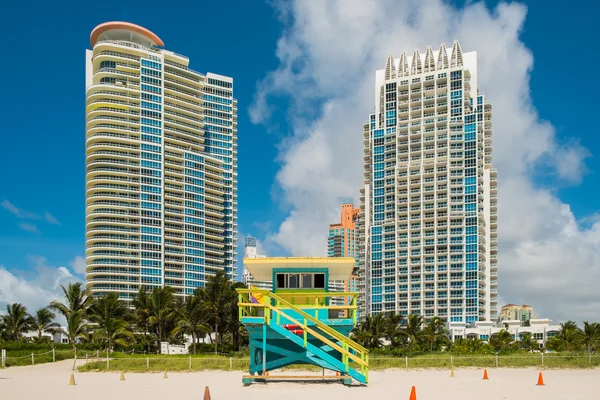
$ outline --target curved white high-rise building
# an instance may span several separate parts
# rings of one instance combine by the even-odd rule
[[[208,276],[223,269],[231,279],[235,278],[237,198],[237,102],[233,97],[233,79],[212,73],[203,74],[190,69],[187,57],[163,49],[164,44],[158,36],[143,27],[123,22],[109,22],[97,26],[91,33],[91,49],[86,52],[86,284],[95,296],[117,291],[123,300],[131,300],[141,286],[148,289],[158,286],[172,286],[178,295],[186,295],[203,286]]]

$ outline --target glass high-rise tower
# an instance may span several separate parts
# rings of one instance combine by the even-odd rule
[[[117,291],[123,300],[130,301],[141,287],[146,289],[171,285],[179,296],[190,294],[218,270],[223,270],[231,280],[235,278],[237,198],[237,101],[233,97],[233,79],[212,73],[205,74],[189,69],[189,58],[162,48],[164,44],[158,36],[143,27],[123,22],[109,22],[97,26],[91,33],[91,49],[86,52],[86,286],[96,295]]]
[[[497,309],[497,172],[492,167],[492,108],[477,87],[477,57],[475,52],[462,53],[459,42],[455,42],[450,50],[443,45],[436,52],[430,46],[423,55],[417,49],[410,57],[403,53],[398,60],[389,55],[384,69],[376,72],[375,111],[364,125],[364,186],[361,190],[361,218],[359,227],[361,242],[359,279],[362,295],[359,304],[367,313],[396,312],[404,315],[419,314],[427,318],[438,316],[456,323],[496,320]]]

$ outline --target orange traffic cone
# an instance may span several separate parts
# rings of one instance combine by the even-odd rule
[[[544,383],[542,372],[540,372],[538,378],[537,386],[542,386],[546,385]]]
[[[336,372],[336,376],[340,376],[340,374],[337,370]]]
[[[416,390],[415,386],[412,386],[411,393],[410,392],[409,400],[417,400],[416,394]]]
[[[483,380],[487,380],[489,379],[488,376],[487,369],[484,369]]]
[[[210,393],[209,388],[207,385],[205,388],[203,400],[211,400],[211,396]]]

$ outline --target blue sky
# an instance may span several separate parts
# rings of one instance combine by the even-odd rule
[[[15,97],[3,104],[3,144],[0,148],[0,201],[7,200],[21,211],[20,216],[0,207],[0,264],[9,269],[26,269],[32,264],[26,259],[27,254],[44,255],[49,265],[66,265],[75,255],[84,255],[85,114],[85,49],[89,47],[89,34],[96,25],[111,20],[126,20],[149,28],[161,37],[168,49],[189,56],[193,69],[213,72],[234,77],[234,94],[239,102],[239,146],[244,149],[239,158],[240,225],[251,231],[253,221],[261,221],[266,213],[271,213],[270,192],[278,139],[275,134],[267,134],[264,127],[250,124],[247,112],[257,81],[276,66],[274,47],[280,28],[273,8],[262,2],[239,2],[233,14],[230,7],[218,2],[190,3],[187,8],[163,8],[163,2],[105,1],[90,13],[83,2],[14,2],[9,6],[3,6],[0,33],[12,39],[6,42],[5,51],[14,56],[14,62],[1,65],[3,91]],[[61,224],[50,224],[42,217],[46,211],[52,214]],[[241,29],[252,20],[253,27]],[[38,232],[31,232],[34,225]]]
[[[292,235],[282,222],[294,213],[294,192],[285,186],[291,180],[281,165],[287,165],[290,148],[305,139],[298,131],[299,119],[310,132],[310,124],[321,119],[328,94],[312,81],[319,96],[308,95],[298,86],[298,95],[269,87],[270,71],[278,71],[285,63],[286,45],[276,46],[281,37],[287,38],[286,43],[299,43],[300,62],[291,69],[293,74],[311,64],[318,72],[308,39],[300,34],[305,29],[303,7],[309,8],[320,2],[269,3],[258,1],[217,2],[179,2],[176,8],[157,1],[105,1],[90,10],[90,3],[72,0],[59,2],[13,2],[0,6],[0,33],[4,39],[3,50],[9,61],[0,64],[0,81],[3,94],[0,163],[0,265],[18,277],[34,277],[42,256],[46,266],[67,266],[75,257],[84,255],[85,49],[89,48],[89,34],[96,25],[110,20],[123,20],[141,25],[155,32],[165,43],[165,48],[188,56],[195,70],[217,73],[234,77],[234,96],[239,100],[239,232],[257,236],[270,255],[295,254],[298,250],[286,245],[279,235]],[[588,127],[590,119],[580,118],[583,110],[593,112],[598,101],[592,88],[598,86],[591,73],[574,71],[576,63],[588,63],[588,68],[593,66],[592,43],[593,12],[581,13],[579,7],[549,7],[547,1],[526,1],[527,13],[521,29],[511,27],[499,28],[500,32],[516,30],[514,42],[526,47],[533,58],[533,68],[523,89],[532,97],[527,103],[538,111],[538,124],[551,123],[556,132],[551,145],[574,148],[575,178],[562,179],[552,156],[538,156],[525,175],[535,190],[548,190],[552,200],[568,206],[579,223],[591,224],[598,209],[598,158],[594,156],[600,144],[596,129]],[[271,113],[251,120],[249,111],[259,90],[266,93]],[[457,14],[474,3],[460,1],[449,5]],[[419,41],[408,48],[383,50],[398,56],[401,50],[425,49]],[[498,17],[496,1],[486,1],[491,20]],[[431,37],[434,49],[444,40],[448,45],[454,37]],[[340,192],[333,199],[352,199],[358,192],[357,186],[355,192]],[[358,124],[346,135],[356,135],[361,143],[362,127]],[[343,37],[334,46],[352,46]],[[325,235],[330,220],[320,220]],[[366,119],[371,108],[357,110]],[[467,48],[463,51],[477,50],[485,56],[485,49]],[[495,112],[494,118],[512,118]],[[382,1],[382,9],[395,3]],[[514,11],[519,7],[511,3],[507,8]],[[430,7],[442,7],[438,2],[432,2]],[[329,208],[327,218],[336,213]],[[314,120],[306,121],[306,115],[312,115]],[[470,39],[459,37],[462,44]],[[278,18],[284,10],[286,18]]]

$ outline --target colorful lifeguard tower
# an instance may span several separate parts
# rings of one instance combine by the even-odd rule
[[[349,338],[349,334],[356,324],[357,316],[357,292],[329,292],[329,280],[348,280],[356,262],[354,258],[278,257],[273,258],[244,258],[244,264],[256,281],[273,281],[272,290],[252,288],[237,289],[239,296],[239,318],[249,333],[250,357],[249,375],[242,376],[243,384],[248,385],[256,381],[283,380],[338,380],[350,385],[353,380],[361,384],[368,384],[368,350]],[[323,368],[323,376],[309,376],[271,375],[267,372],[294,364],[312,364]],[[344,298],[343,305],[333,305],[332,298]],[[326,375],[325,370],[335,372]]]

